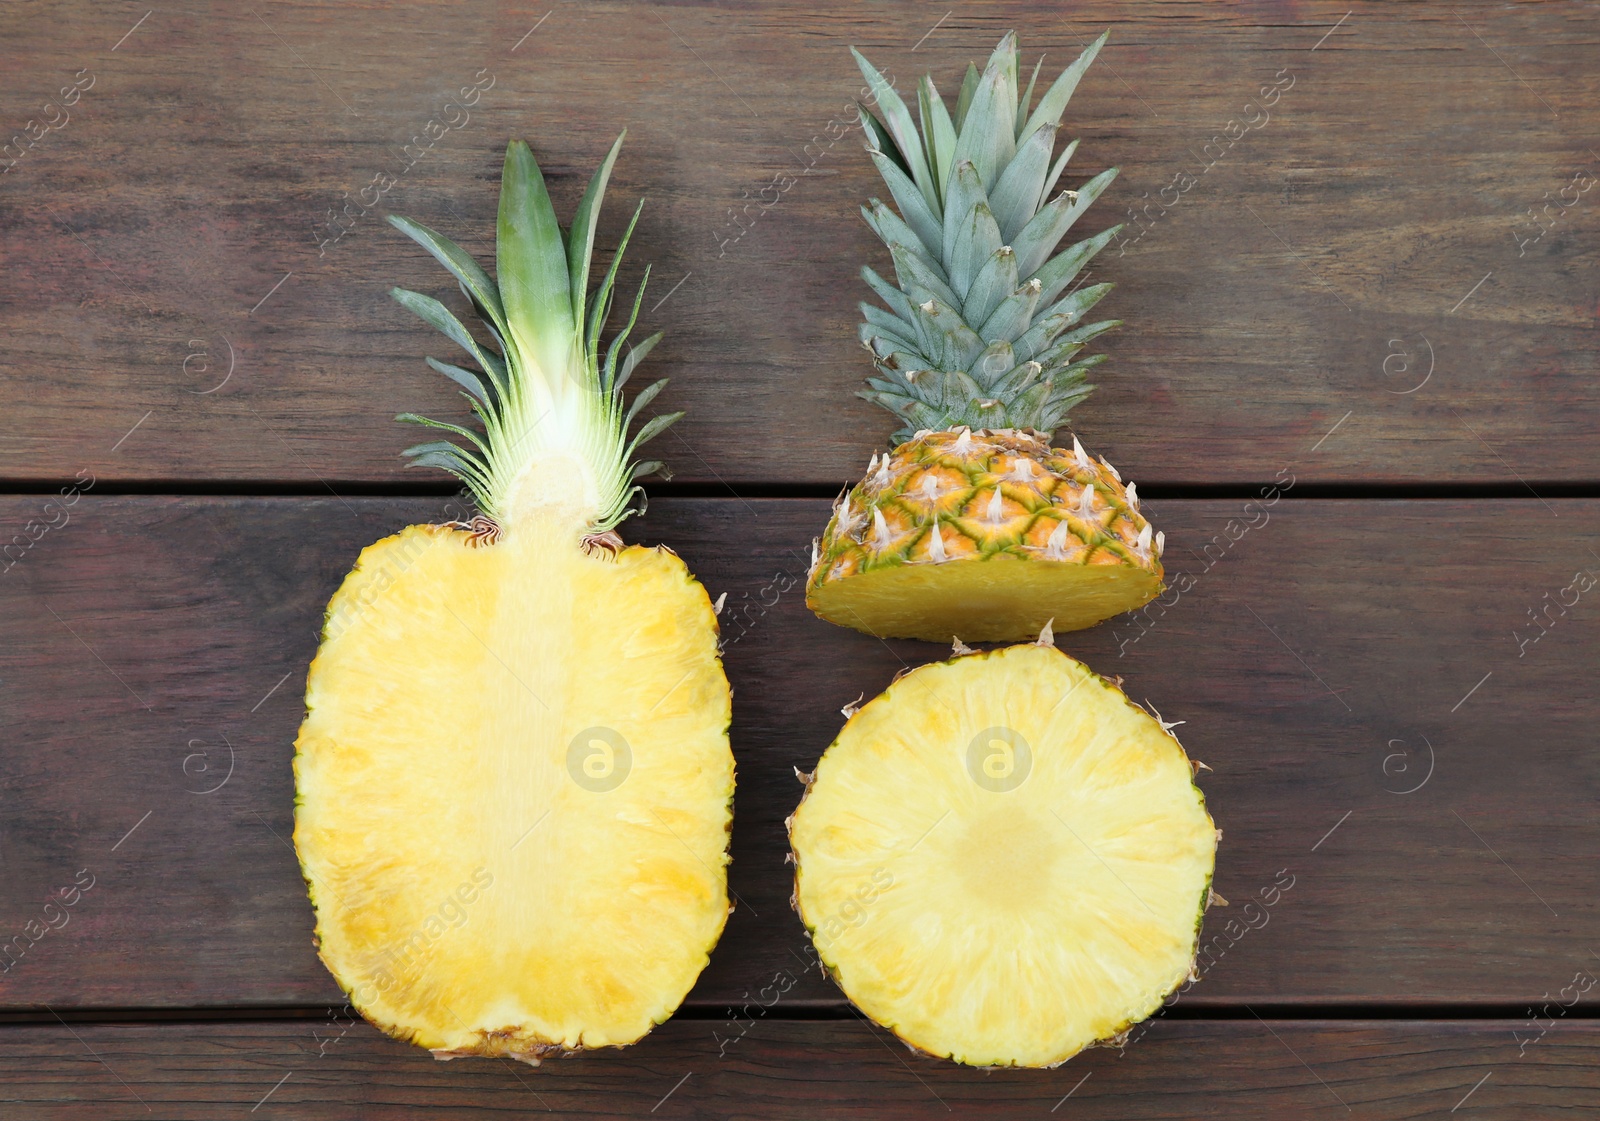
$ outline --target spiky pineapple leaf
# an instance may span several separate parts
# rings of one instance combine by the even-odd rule
[[[1041,281],[1041,303],[1049,304],[1075,278],[1084,265],[1096,255],[1123,227],[1119,224],[1090,238],[1071,246],[1039,268],[1032,278]]]
[[[943,278],[938,275],[926,264],[921,256],[891,246],[891,254],[900,286],[915,303],[923,302],[931,295],[952,306],[961,303]]]
[[[908,337],[915,332],[911,324],[890,312],[865,302],[858,305],[863,314],[864,321],[862,325],[862,329],[893,333],[902,337]]]
[[[929,205],[912,179],[881,151],[872,149],[869,154],[889,189],[905,221],[923,243],[929,255],[937,254],[941,246],[941,225],[938,212]]]
[[[883,75],[864,58],[853,46],[851,51],[883,116],[883,120],[900,154],[902,162],[931,209],[937,212],[940,192],[929,169],[921,138],[908,110],[898,93]]]
[[[986,202],[980,202],[973,208],[958,234],[949,267],[949,279],[953,291],[964,300],[977,273],[993,254],[998,252],[1002,245],[1000,230]]]
[[[1037,360],[1029,360],[1015,365],[994,381],[989,387],[990,394],[995,397],[1011,401],[1019,400],[1022,393],[1041,380],[1046,367]]]
[[[1032,72],[1026,89],[1019,99],[1017,119],[1017,138],[1019,149],[1021,145],[1023,131],[1025,127],[1024,116],[1028,113],[1036,83],[1045,57],[1041,55]]]
[[[624,386],[634,370],[664,337],[664,332],[657,331],[629,349],[619,368],[615,383],[616,388]]]
[[[494,392],[478,373],[428,357],[425,360],[431,368],[454,381],[485,406],[492,406],[494,402]]]
[[[1122,324],[1121,320],[1109,320],[1081,326],[1057,336],[1044,351],[1036,355],[1036,360],[1047,368],[1065,365],[1083,346],[1096,337]]]
[[[447,431],[468,440],[483,454],[489,454],[489,448],[482,438],[471,430],[461,426],[435,420],[410,413],[402,413],[395,418],[397,421]]]
[[[1052,166],[1049,173],[1044,182],[1040,193],[1033,205],[1036,210],[1054,190],[1065,168],[1079,146],[1079,141],[1075,138],[1063,150]]]
[[[874,150],[881,152],[909,176],[909,171],[887,128],[865,107],[857,104],[857,111],[869,151]]]
[[[608,349],[604,369],[604,384],[609,387],[616,388],[617,364],[622,352],[622,348],[637,321],[639,312],[650,275],[651,267],[647,265],[641,278],[628,321],[614,338]]]
[[[924,75],[918,86],[919,116],[926,144],[930,168],[937,186],[941,193],[946,189],[948,177],[953,167],[956,138],[956,130],[948,110],[929,76]]]
[[[438,441],[409,448],[402,453],[408,460],[406,467],[427,467],[443,469],[456,477],[473,491],[476,497],[488,491],[491,485],[489,478],[478,460],[454,444],[447,441]]]
[[[1020,360],[1031,359],[1044,350],[1060,333],[1078,322],[1087,311],[1110,291],[1114,285],[1103,283],[1074,291],[1038,316],[1033,326],[1015,340],[1014,345]]]
[[[508,145],[499,206],[497,241],[497,274],[512,344],[547,371],[565,371],[576,346],[570,276],[563,237],[541,172],[526,142],[515,139]]]
[[[616,278],[627,245],[639,220],[644,204],[641,198],[626,228],[589,312],[585,336],[585,346],[592,372],[598,373],[598,341],[610,311]],[[604,384],[604,388],[608,391],[616,387],[610,384]]]
[[[987,196],[982,184],[981,176],[972,160],[964,158],[958,160],[954,167],[944,208],[939,240],[936,245],[940,261],[949,262],[954,255],[955,245],[964,223],[969,220],[972,210],[981,202],[986,202]]]
[[[626,415],[625,421],[626,425],[631,425],[634,419],[666,386],[670,379],[664,378],[653,383],[637,394]]]
[[[930,270],[942,279],[948,279],[944,265],[931,254],[922,239],[891,208],[874,198],[867,207],[862,208],[863,216],[877,235],[891,250],[899,248],[919,256]]]
[[[632,452],[683,414],[655,417],[629,439],[630,424],[661,390],[657,383],[626,406],[621,386],[661,338],[660,332],[629,348],[627,339],[638,318],[650,270],[646,268],[627,323],[611,343],[602,372],[597,343],[613,299],[621,258],[641,213],[636,209],[594,299],[586,298],[599,212],[622,140],[620,136],[590,181],[569,231],[557,223],[541,173],[524,141],[510,142],[503,171],[497,229],[498,281],[493,280],[454,243],[419,224],[400,218],[393,223],[445,263],[500,348],[500,355],[483,346],[452,313],[432,297],[396,288],[393,297],[461,346],[483,367],[483,373],[428,358],[430,365],[459,385],[484,432],[407,413],[398,419],[442,430],[466,442],[437,441],[408,450],[413,465],[445,469],[469,485],[483,514],[503,521],[544,505],[544,496],[517,489],[528,476],[524,466],[543,454],[578,456],[587,462],[598,482],[598,509],[583,512],[583,533],[605,532],[642,507],[642,489],[633,484],[638,476],[659,469],[659,463],[632,464]]]
[[[914,342],[907,336],[917,333],[913,330],[897,331],[878,327],[865,322],[858,326],[858,338],[871,350],[875,357],[887,357],[897,351],[909,355],[924,350],[924,343]]]
[[[1054,193],[1078,141],[1053,154],[1065,105],[1106,37],[1092,45],[1033,102],[1044,60],[1038,62],[1019,94],[1016,35],[1006,34],[981,69],[968,65],[952,118],[929,76],[917,86],[918,134],[913,138],[911,116],[899,98],[879,97],[884,124],[863,110],[862,117],[874,163],[890,189],[894,209],[875,198],[862,214],[891,253],[896,286],[866,268],[861,273],[889,310],[864,304],[858,334],[880,373],[862,394],[907,420],[897,440],[919,427],[982,426],[1025,427],[1051,432],[1089,388],[1082,375],[1094,362],[1072,362],[1084,345],[1117,321],[1083,327],[1078,321],[1109,288],[1107,284],[1066,291],[1091,259],[1117,232],[1117,227],[1063,249],[1060,244],[1078,218],[1115,178],[1115,168],[1093,177],[1078,190]],[[855,52],[868,81],[883,77]],[[924,160],[928,177],[923,178],[912,156]]]
[[[1117,175],[1119,169],[1111,168],[1092,179],[1076,192],[1063,191],[1043,207],[1011,242],[1017,254],[1019,272],[1028,276],[1042,265],[1075,222]]]
[[[627,449],[627,457],[631,458],[636,450],[653,439],[686,414],[680,411],[674,413],[657,415],[644,424],[634,436]]]
[[[605,158],[595,172],[580,202],[572,223],[568,243],[568,267],[572,316],[575,327],[584,323],[588,281],[596,228],[606,186],[626,135],[625,128],[613,144]]]
[[[863,266],[859,274],[901,319],[909,321],[912,317],[911,303],[904,292],[884,279],[869,266]]]
[[[1014,126],[1017,94],[1016,35],[1009,31],[992,54],[968,106],[964,122],[959,128],[954,158],[958,167],[963,159],[972,161],[986,190],[993,186],[1001,169],[1015,152]]]
[[[472,300],[485,312],[484,318],[498,327],[499,337],[506,334],[505,313],[498,287],[474,258],[453,241],[420,223],[397,215],[390,215],[386,218],[392,225],[421,245],[454,275]]]
[[[962,84],[959,90],[954,125],[958,133],[964,126],[965,119],[980,81],[980,76],[975,64],[970,62],[964,74]]]
[[[400,304],[440,331],[463,348],[488,370],[502,377],[504,373],[504,363],[483,349],[462,323],[438,300],[410,290],[395,287],[390,290],[391,296]]]
[[[994,396],[994,382],[1015,365],[1015,359],[1010,342],[1002,338],[989,343],[972,362],[967,371],[987,395]]]
[[[1017,135],[1019,143],[1035,130],[1048,123],[1059,124],[1067,104],[1083,75],[1109,37],[1109,28],[1092,44],[1054,81]]]
[[[968,291],[962,311],[964,319],[969,323],[984,324],[1000,303],[1017,289],[1018,279],[1015,252],[1010,246],[1001,246],[980,269]]]
[[[1075,289],[1039,314],[1040,318],[1059,315],[1068,316],[1069,322],[1065,325],[1072,326],[1079,322],[1088,311],[1113,289],[1114,285],[1108,281],[1103,283]]]
[[[1035,280],[1030,280],[1001,302],[980,327],[978,333],[986,342],[1015,339],[1028,329],[1040,299],[1041,285]]]
[[[1056,131],[1055,126],[1049,126],[1033,133],[1002,172],[988,200],[1006,243],[1014,239],[1033,215],[1041,197],[1050,162]]]

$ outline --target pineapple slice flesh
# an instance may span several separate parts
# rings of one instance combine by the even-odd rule
[[[1030,643],[917,668],[855,714],[823,757],[789,828],[797,866],[796,904],[836,982],[864,1013],[922,1051],[979,1066],[1051,1066],[1149,1016],[1190,972],[1213,867],[1217,835],[1183,749],[1164,728],[1113,686],[1055,648]]]
[[[636,547],[591,555],[564,536],[522,531],[482,546],[460,529],[416,525],[369,548],[330,604],[325,641],[311,669],[295,768],[299,793],[295,839],[316,906],[320,956],[363,1014],[392,1034],[433,1050],[437,1056],[503,1055],[535,1062],[547,1052],[631,1043],[673,1012],[705,965],[729,912],[724,878],[735,768],[727,739],[731,696],[716,651],[716,622],[705,591],[671,551]]]
[[[1087,628],[1148,601],[1162,590],[1161,579],[1144,569],[1124,564],[1052,564],[1001,554],[936,564],[908,564],[859,570],[840,580],[818,580],[811,591],[810,607],[827,620],[875,635],[948,642],[958,636],[976,641],[1008,641],[1040,628],[1051,617],[1062,631]]]

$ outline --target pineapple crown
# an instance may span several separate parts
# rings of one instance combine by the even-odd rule
[[[635,368],[663,336],[657,332],[624,352],[624,345],[637,319],[649,273],[646,267],[627,322],[600,359],[599,339],[611,307],[617,270],[644,203],[639,203],[592,303],[588,299],[588,281],[598,219],[608,179],[626,134],[624,130],[594,174],[580,202],[569,232],[558,225],[542,175],[525,141],[511,141],[505,157],[497,227],[497,282],[461,247],[422,224],[392,214],[387,220],[430,252],[456,279],[495,343],[484,347],[439,300],[398,287],[391,296],[463,348],[482,369],[473,370],[427,358],[428,365],[457,383],[484,427],[483,436],[465,427],[406,413],[396,419],[449,432],[470,446],[446,440],[417,445],[404,451],[412,466],[440,468],[458,477],[471,491],[481,512],[502,526],[526,516],[545,514],[585,535],[603,534],[643,506],[643,492],[634,480],[662,469],[660,461],[630,462],[638,449],[684,414],[656,415],[628,439],[633,418],[668,384],[663,378],[639,392],[625,409],[622,390]]]
[[[1114,227],[1052,256],[1062,237],[1118,174],[1112,167],[1077,189],[1050,195],[1077,146],[1076,139],[1052,160],[1057,131],[1068,100],[1110,32],[1105,33],[1058,77],[1028,114],[1042,58],[1019,101],[1017,38],[1011,31],[1000,41],[981,74],[969,63],[953,119],[929,76],[922,77],[917,91],[920,131],[888,79],[852,48],[884,119],[859,108],[869,152],[899,211],[873,197],[861,213],[891,253],[897,283],[891,284],[868,267],[861,274],[888,308],[862,303],[861,337],[879,372],[859,395],[892,411],[907,423],[893,438],[902,443],[920,430],[1030,428],[1048,438],[1072,407],[1092,390],[1084,375],[1107,356],[1072,359],[1090,340],[1121,322],[1078,323],[1112,286],[1105,283],[1066,291],[1083,267],[1122,227]]]

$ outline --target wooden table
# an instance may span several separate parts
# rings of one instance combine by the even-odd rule
[[[764,5],[90,4],[12,3],[0,15],[0,106],[12,143],[0,163],[0,539],[14,541],[0,585],[0,937],[25,950],[0,976],[0,1115],[7,1119],[644,1117],[1555,1118],[1600,1110],[1600,899],[1596,669],[1600,523],[1596,346],[1600,224],[1600,12],[1587,5],[1164,4]],[[1201,984],[1119,1050],[1092,1050],[1053,1072],[981,1072],[917,1057],[851,1011],[831,983],[805,968],[781,824],[849,701],[941,652],[826,626],[775,576],[799,576],[832,497],[895,425],[852,393],[867,370],[854,335],[859,265],[885,257],[855,211],[879,187],[849,125],[855,43],[903,84],[931,68],[945,83],[1013,26],[1051,72],[1107,25],[1113,38],[1073,101],[1074,181],[1122,167],[1089,225],[1130,224],[1093,270],[1119,287],[1102,307],[1126,321],[1074,430],[1137,482],[1189,588],[1169,606],[1062,637],[1061,646],[1179,720],[1224,837],[1215,887],[1236,906],[1206,916]],[[656,446],[677,473],[627,532],[678,549],[715,596],[724,592],[739,774],[731,882],[742,903],[681,1013],[637,1046],[527,1067],[501,1062],[440,1064],[354,1020],[311,946],[312,915],[292,850],[291,749],[323,604],[362,546],[404,524],[450,517],[448,481],[402,468],[400,410],[449,417],[460,402],[420,361],[437,340],[384,294],[391,283],[445,295],[444,273],[381,219],[392,210],[445,230],[486,261],[506,139],[531,139],[564,215],[611,139],[629,127],[611,198],[649,196],[627,279],[655,263],[646,325],[670,330],[650,364],[673,382],[658,404],[690,415]],[[1248,503],[1274,481],[1288,493],[1263,515]],[[614,203],[599,240],[614,245],[628,207]],[[46,900],[77,883],[72,908],[46,913]]]

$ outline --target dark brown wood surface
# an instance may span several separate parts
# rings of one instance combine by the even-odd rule
[[[1149,503],[1150,516],[1168,533],[1169,607],[1061,637],[1061,645],[1173,720],[1189,751],[1215,769],[1202,783],[1224,836],[1216,889],[1241,907],[1208,915],[1206,980],[1184,999],[1199,1005],[1529,1002],[1593,960],[1585,941],[1600,908],[1593,668],[1600,646],[1593,597],[1547,611],[1547,634],[1519,650],[1513,635],[1540,636],[1526,612],[1559,597],[1577,570],[1599,570],[1600,502],[1282,500],[1267,509],[1219,500]],[[87,497],[0,580],[0,615],[9,621],[0,685],[9,749],[1,763],[8,890],[0,903],[0,932],[22,928],[49,893],[86,867],[98,880],[65,928],[44,938],[0,983],[4,1006],[185,1007],[327,1002],[338,992],[311,950],[312,916],[291,848],[292,748],[323,605],[363,545],[409,522],[439,518],[444,502],[386,499]],[[945,650],[931,644],[883,642],[818,621],[793,586],[829,506],[823,499],[666,499],[628,529],[633,538],[671,544],[725,605],[723,623],[739,772],[731,881],[739,904],[692,1002],[705,1009],[742,1003],[782,973],[794,975],[790,1004],[840,1005],[838,990],[804,968],[805,934],[790,909],[783,821],[800,798],[793,768],[809,770],[843,722],[839,708]],[[26,519],[40,498],[0,499],[0,528]],[[1265,892],[1276,905],[1246,914],[1242,905]],[[1265,522],[1222,549],[1248,516]]]
[[[923,5],[590,3],[547,7],[182,4],[154,11],[77,3],[12,3],[0,23],[0,118],[9,134],[47,130],[0,178],[6,268],[0,272],[0,469],[8,479],[62,479],[83,468],[117,480],[398,481],[410,433],[389,420],[404,409],[450,417],[463,403],[420,359],[450,346],[385,296],[392,283],[458,298],[442,269],[381,219],[393,211],[437,226],[489,261],[500,163],[508,136],[531,139],[564,215],[616,133],[630,129],[600,240],[613,245],[632,199],[649,197],[633,259],[655,265],[645,324],[671,330],[652,367],[675,381],[659,404],[690,413],[658,446],[683,481],[835,484],[857,476],[896,424],[853,394],[868,369],[854,335],[861,263],[887,263],[856,208],[880,188],[861,149],[846,104],[861,86],[845,47],[859,45],[904,88],[930,69],[952,90],[961,68],[1015,26],[1028,57],[1058,68],[1107,26],[1113,38],[1077,94],[1067,123],[1083,140],[1068,185],[1115,165],[1123,175],[1086,219],[1090,231],[1127,221],[1126,241],[1101,256],[1094,277],[1120,285],[1101,307],[1128,325],[1104,341],[1113,359],[1074,421],[1087,442],[1142,483],[1255,481],[1289,465],[1324,481],[1595,481],[1587,437],[1600,423],[1594,340],[1600,280],[1592,247],[1600,222],[1600,74],[1593,65],[1600,15],[1588,5],[1220,5],[1145,3]],[[45,109],[46,99],[92,79],[69,109]],[[468,110],[448,106],[461,89],[491,82]]]
[[[1525,1048],[1517,1040],[1518,1022],[1360,1021],[1332,1024],[1293,1020],[1165,1023],[1125,1050],[1088,1051],[1054,1071],[975,1070],[920,1057],[867,1022],[761,1021],[750,1025],[676,1018],[632,1048],[548,1061],[536,1070],[507,1061],[471,1060],[442,1064],[334,1011],[313,1021],[200,1026],[171,1024],[49,1025],[0,1028],[0,1100],[14,1121],[174,1119],[204,1121],[233,1116],[350,1121],[563,1116],[591,1118],[1019,1118],[1270,1121],[1340,1117],[1387,1121],[1458,1116],[1484,1121],[1511,1121],[1589,1115],[1600,1106],[1600,1031],[1591,1023],[1561,1024]]]
[[[558,6],[20,2],[0,13],[0,308],[0,944],[29,945],[0,978],[0,1117],[677,1117],[1542,1118],[1595,1113],[1600,901],[1596,671],[1600,525],[1595,321],[1600,315],[1600,10],[1584,4],[977,4],[589,3]],[[856,44],[905,88],[929,69],[946,89],[1009,28],[1053,71],[1107,26],[1112,40],[1077,92],[1067,126],[1083,142],[1066,185],[1122,168],[1082,232],[1128,224],[1091,276],[1118,284],[1101,308],[1125,322],[1073,427],[1142,486],[1167,541],[1168,597],[1060,644],[1180,726],[1224,838],[1196,984],[1119,1053],[1096,1050],[1053,1072],[978,1072],[915,1057],[855,1016],[813,962],[792,912],[782,823],[847,704],[942,651],[831,628],[806,612],[797,585],[834,488],[859,474],[896,422],[853,395],[868,369],[854,336],[859,265],[887,263],[856,208],[881,190],[851,126]],[[394,283],[458,301],[437,264],[382,220],[392,212],[435,225],[489,263],[501,158],[509,137],[530,139],[563,216],[620,129],[629,129],[599,241],[613,246],[635,199],[648,198],[624,280],[654,265],[642,326],[669,332],[649,364],[686,418],[652,447],[676,472],[627,535],[673,546],[725,606],[722,616],[739,770],[732,878],[737,910],[684,1012],[635,1048],[528,1067],[440,1063],[352,1021],[311,946],[312,915],[291,847],[292,745],[324,603],[363,546],[406,523],[466,516],[438,472],[403,471],[401,410],[455,419],[461,399],[421,361],[451,346],[387,298]],[[1246,505],[1275,481],[1282,500]]]

